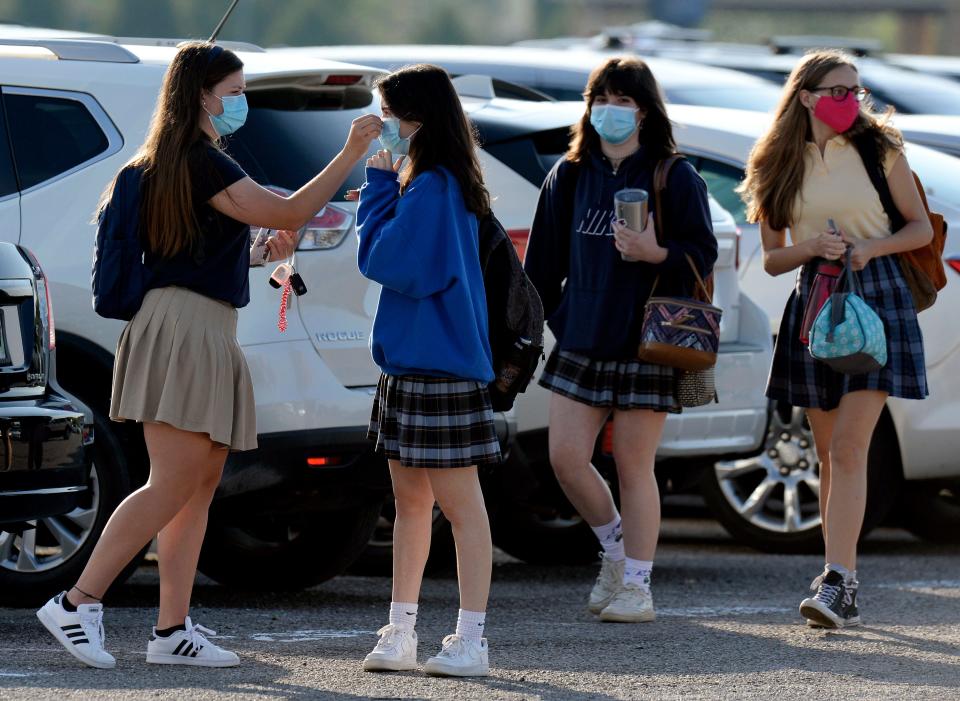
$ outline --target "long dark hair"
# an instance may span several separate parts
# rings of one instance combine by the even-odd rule
[[[231,51],[207,42],[193,41],[181,45],[166,72],[155,111],[145,141],[137,153],[125,167],[139,167],[143,169],[143,179],[140,215],[141,236],[150,251],[162,257],[172,257],[184,251],[196,251],[200,237],[199,225],[195,217],[190,163],[191,151],[198,142],[210,140],[202,130],[200,120],[209,118],[202,108],[202,91],[212,89],[229,75],[243,68],[243,62]],[[101,199],[100,210],[105,206],[113,189],[112,182]]]
[[[807,54],[794,68],[784,87],[774,120],[765,135],[754,145],[747,164],[746,175],[738,190],[747,205],[747,219],[752,222],[766,221],[775,231],[785,229],[793,224],[795,204],[805,176],[804,154],[808,143],[812,138],[808,109],[800,103],[799,92],[817,87],[826,75],[836,68],[845,66],[857,70],[851,56],[838,50],[819,50]],[[862,137],[875,142],[882,163],[889,148],[901,149],[903,143],[901,135],[889,122],[892,108],[881,118],[874,111],[869,98],[862,104],[854,125],[843,135],[848,138]]]
[[[479,217],[490,212],[490,196],[484,184],[481,168],[476,154],[477,140],[474,130],[464,114],[460,101],[447,73],[441,68],[426,63],[405,67],[378,80],[376,86],[392,114],[399,119],[422,123],[420,129],[411,141],[409,153],[410,166],[404,170],[401,180],[401,189],[405,188],[417,175],[441,166],[449,170],[460,185],[466,208]]]
[[[587,162],[590,152],[600,154],[600,138],[590,122],[593,100],[607,91],[632,98],[640,109],[646,112],[639,134],[639,142],[644,148],[650,160],[661,160],[676,152],[676,145],[660,88],[652,72],[646,63],[639,59],[631,57],[614,57],[599,66],[591,73],[583,95],[586,102],[586,110],[580,121],[571,128],[572,139],[566,155],[567,160],[578,163]]]

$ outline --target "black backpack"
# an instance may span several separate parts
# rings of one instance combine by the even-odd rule
[[[150,272],[144,262],[144,253],[139,236],[139,212],[142,169],[129,167],[123,169],[117,176],[110,201],[99,214],[92,273],[93,306],[96,313],[103,317],[129,321],[139,309],[148,288]]]
[[[494,411],[506,411],[512,407],[518,394],[525,391],[535,372],[543,351],[544,314],[540,297],[525,272],[511,240],[502,225],[491,212],[479,220],[479,243],[480,263],[484,281],[488,316],[489,339],[493,356],[495,379],[488,387]]]

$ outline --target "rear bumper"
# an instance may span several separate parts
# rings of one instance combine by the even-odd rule
[[[92,432],[84,422],[84,413],[65,398],[50,392],[43,399],[0,403],[0,522],[9,523],[65,513],[74,508],[79,494],[87,489],[91,457]]]
[[[357,426],[264,434],[258,437],[259,449],[229,455],[212,509],[219,518],[248,518],[252,513],[264,515],[350,509],[375,499],[381,499],[392,490],[385,457],[374,450],[374,443],[366,438],[367,426]],[[516,430],[512,414],[496,413],[495,423],[504,458],[508,455]]]

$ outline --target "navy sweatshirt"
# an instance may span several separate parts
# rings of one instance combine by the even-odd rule
[[[645,305],[656,277],[660,275],[656,296],[691,296],[696,284],[685,255],[689,253],[703,277],[711,272],[717,256],[717,244],[713,233],[706,184],[689,162],[681,161],[672,168],[663,197],[665,235],[660,236],[661,244],[669,250],[664,263],[624,262],[614,244],[612,225],[614,192],[626,188],[641,188],[650,192],[650,212],[654,209],[653,174],[656,163],[646,158],[643,148],[622,163],[616,175],[605,157],[593,155],[588,163],[574,164],[563,158],[553,167],[542,186],[526,253],[525,270],[540,294],[548,324],[557,339],[558,348],[599,360],[636,358]]]
[[[424,375],[466,379],[488,383],[494,379],[484,284],[479,259],[478,224],[476,216],[466,209],[459,184],[445,167],[424,172],[412,180],[402,196],[396,173],[368,167],[357,210],[358,262],[360,273],[382,285],[371,340],[373,359],[387,376]]]

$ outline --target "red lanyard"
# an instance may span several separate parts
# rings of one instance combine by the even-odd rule
[[[281,297],[281,301],[278,318],[278,328],[281,333],[285,332],[287,328],[287,310],[291,289],[291,279],[288,277],[284,283]]]

